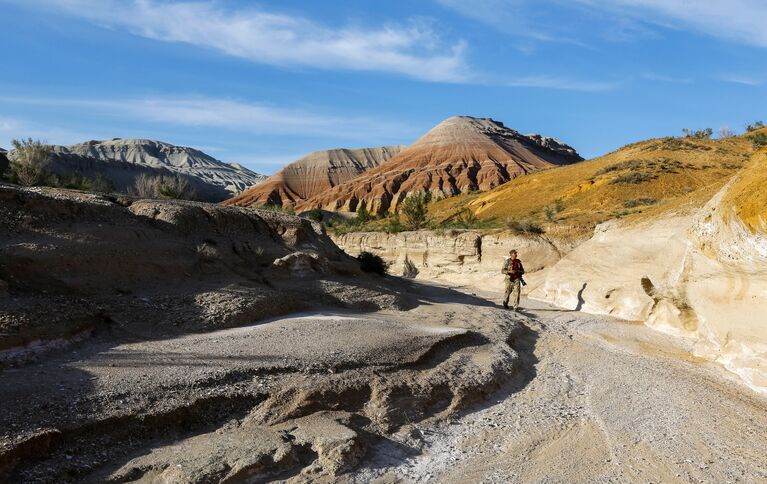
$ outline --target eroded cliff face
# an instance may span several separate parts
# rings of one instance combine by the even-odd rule
[[[546,271],[542,283],[532,290],[530,296],[566,307],[640,321],[657,330],[694,340],[694,355],[719,362],[740,376],[755,390],[767,393],[767,241],[764,234],[751,232],[732,210],[727,209],[721,204],[729,188],[729,184],[700,210],[674,215],[632,226],[604,225],[599,227],[593,238],[582,244]]]
[[[390,234],[378,232],[351,233],[332,237],[336,244],[354,257],[363,251],[375,253],[391,264],[390,271],[395,274],[467,285],[494,284],[498,287],[502,287],[503,276],[500,271],[506,257],[511,249],[516,248],[522,256],[527,272],[532,273],[554,264],[561,258],[561,254],[569,249],[569,245],[541,236],[520,236],[505,232],[488,234],[472,230],[450,230],[446,231],[419,231]]]
[[[629,223],[613,221],[598,226],[593,236],[582,243],[568,243],[542,236],[522,237],[507,233],[483,234],[477,231],[378,233],[353,233],[335,237],[336,243],[352,256],[364,250],[376,253],[392,265],[390,272],[482,289],[500,290],[503,286],[500,269],[510,248],[518,249],[527,269],[527,287],[523,292],[532,298],[552,303],[564,308],[643,322],[655,330],[694,340],[694,355],[719,362],[742,377],[756,391],[767,392],[767,238],[762,232],[752,232],[724,201],[730,187],[730,183],[703,207],[670,213],[661,218]]]

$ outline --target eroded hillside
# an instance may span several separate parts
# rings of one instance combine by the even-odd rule
[[[635,216],[640,212],[646,217],[654,217],[661,213],[688,205],[701,206],[746,164],[752,150],[752,143],[747,138],[732,138],[719,140],[679,138],[663,138],[631,144],[602,157],[517,178],[491,191],[454,197],[435,203],[431,211],[438,220],[450,219],[466,209],[471,210],[480,220],[493,220],[500,225],[513,220],[532,220],[542,223],[555,222],[566,227],[568,231],[589,234],[597,224],[616,217]]]

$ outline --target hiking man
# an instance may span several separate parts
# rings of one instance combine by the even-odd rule
[[[503,304],[504,309],[508,309],[509,298],[512,297],[512,307],[514,311],[518,310],[520,301],[522,277],[525,271],[521,261],[517,257],[517,249],[512,249],[509,254],[509,258],[505,262],[503,266],[502,272],[505,276],[506,285],[505,286],[505,294]]]

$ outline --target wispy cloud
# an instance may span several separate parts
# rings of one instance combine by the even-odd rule
[[[418,134],[411,128],[399,122],[365,116],[327,114],[304,109],[284,107],[235,100],[204,97],[153,97],[113,99],[0,97],[0,102],[5,104],[45,106],[54,110],[64,108],[98,118],[137,123],[144,122],[192,127],[217,128],[231,131],[251,133],[259,135],[292,135],[366,140],[371,138],[408,139]]]
[[[767,47],[767,9],[767,4],[762,0],[632,0],[574,0],[579,3],[590,8],[619,14],[648,22],[698,31],[716,37],[736,41],[744,44],[762,47]]]
[[[444,7],[451,9],[466,17],[491,26],[500,31],[520,37],[524,37],[537,41],[567,43],[586,46],[582,41],[570,35],[562,25],[557,25],[546,22],[544,13],[528,0],[474,0],[470,2],[463,0],[436,0],[436,2]],[[532,51],[530,45],[522,44],[517,47],[523,51]],[[529,8],[532,4],[533,8]]]
[[[216,50],[225,54],[264,64],[359,71],[383,71],[427,81],[462,82],[471,76],[465,59],[466,43],[460,40],[447,42],[438,35],[427,20],[414,20],[374,27],[331,26],[318,23],[306,18],[267,11],[253,7],[242,9],[226,9],[219,2],[139,0],[14,0],[10,0],[28,7],[46,8],[73,17],[78,17],[105,27],[160,41],[179,42]]]
[[[654,73],[644,73],[641,77],[646,80],[658,82],[670,83],[677,84],[689,84],[693,83],[693,79],[686,77],[677,77]]]
[[[545,41],[554,40],[586,45],[596,36],[607,40],[622,41],[656,36],[653,29],[658,27],[693,31],[719,38],[759,47],[767,47],[767,2],[760,0],[559,0],[478,0],[471,2],[460,0],[434,0],[439,4],[452,9],[467,17],[480,21],[510,34]],[[562,18],[578,16],[581,22],[561,22]],[[594,28],[583,29],[584,22]]]
[[[760,78],[749,76],[734,74],[729,74],[725,75],[719,76],[719,80],[730,83],[738,84],[755,87],[761,86],[765,84],[765,80]]]
[[[613,90],[619,87],[620,83],[616,82],[598,81],[587,81],[547,76],[527,76],[513,79],[507,82],[507,86],[516,87],[541,88],[561,90],[566,90],[588,92],[597,92]]]

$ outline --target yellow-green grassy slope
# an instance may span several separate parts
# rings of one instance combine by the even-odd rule
[[[750,230],[754,233],[758,231],[767,232],[767,147],[764,147],[754,154],[745,168],[739,173],[738,177],[728,191],[724,201],[724,206],[733,209]],[[767,127],[751,134],[757,136],[760,132],[767,137]]]
[[[753,150],[750,140],[746,136],[719,140],[667,138],[657,139],[631,144],[604,156],[572,165],[539,172],[515,179],[489,192],[457,196],[434,203],[429,213],[437,220],[449,220],[465,209],[471,210],[480,220],[493,220],[500,226],[508,221],[529,220],[547,224],[546,207],[562,209],[554,215],[551,227],[566,226],[573,235],[590,232],[596,224],[617,217],[642,217],[688,206],[692,208],[701,206],[741,169],[746,165]]]

